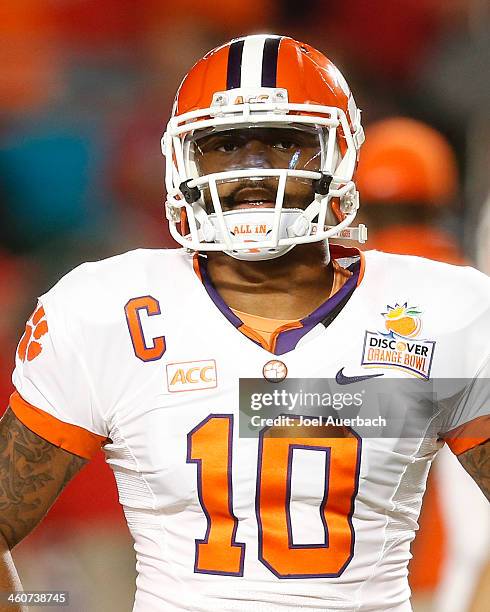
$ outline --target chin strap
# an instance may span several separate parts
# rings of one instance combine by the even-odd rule
[[[200,226],[199,233],[201,239],[206,242],[211,242],[215,240],[216,236],[216,230],[215,226],[210,219],[210,217],[200,205],[193,206],[195,219],[197,220]]]
[[[271,208],[260,208],[254,209],[241,209],[223,212],[223,216],[230,237],[236,246],[242,247],[246,245],[247,248],[224,250],[225,253],[237,259],[249,261],[273,259],[283,255],[292,249],[295,245],[260,248],[254,246],[254,243],[270,240],[274,230],[275,210]],[[302,215],[303,211],[299,209],[282,209],[277,230],[279,240],[288,237],[288,227],[292,225],[297,218]],[[211,225],[214,233],[214,241],[225,242],[219,222],[214,213],[208,216],[202,211],[201,215],[203,214],[207,217],[206,222]],[[200,238],[204,238],[204,227],[199,230]]]
[[[341,230],[339,232],[337,235],[332,236],[333,239],[338,240],[349,240],[358,242],[362,244],[366,242],[368,234],[367,228],[364,224],[360,224],[356,227],[348,227]],[[312,224],[313,232],[317,232],[318,224]],[[334,229],[335,226],[324,226],[324,230]]]
[[[252,243],[261,240],[266,240],[272,231],[273,209],[264,209],[260,210],[246,210],[228,211],[224,213],[227,227],[238,228],[240,233],[235,234],[231,228],[230,233],[235,241]],[[281,213],[281,220],[279,228],[279,238],[305,236],[317,233],[319,226],[318,222],[313,224],[312,220],[318,213],[322,204],[326,204],[327,198],[322,198],[314,202],[304,211],[300,209],[284,209]],[[215,214],[208,215],[201,206],[194,206],[195,217],[201,227],[198,231],[199,239],[205,242],[223,241],[220,228]],[[279,256],[290,250],[295,245],[270,249],[261,249],[255,248],[251,245],[250,252],[242,251],[226,251],[229,255],[242,259],[271,259]],[[358,227],[344,227],[335,238],[342,240],[353,240],[364,244],[367,239],[367,227],[360,223]],[[324,225],[322,229],[327,230],[335,229],[335,226]],[[251,253],[263,255],[251,257]]]

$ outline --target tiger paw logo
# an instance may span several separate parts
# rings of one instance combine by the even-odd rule
[[[413,306],[408,306],[408,301],[401,305],[397,303],[393,306],[386,305],[387,311],[380,313],[384,318],[384,327],[386,331],[366,331],[361,364],[365,367],[374,367],[393,368],[406,371],[410,374],[420,378],[429,379],[435,345],[435,341],[417,338],[422,330],[422,311]]]
[[[18,355],[22,362],[34,360],[42,351],[42,344],[41,339],[48,331],[48,326],[45,314],[44,308],[40,305],[34,312],[26,324],[26,328],[18,347]]]
[[[396,304],[394,307],[387,305],[387,312],[382,313],[385,318],[385,327],[389,332],[393,332],[400,336],[407,338],[414,338],[420,333],[421,327],[421,312],[414,307],[407,307],[407,301],[405,304],[401,305]]]

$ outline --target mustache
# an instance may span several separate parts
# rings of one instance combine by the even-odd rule
[[[230,191],[222,194],[222,201],[225,206],[230,207],[241,201],[246,200],[252,201],[254,199],[250,194],[252,193],[257,195],[258,199],[262,200],[275,202],[276,200],[278,187],[278,181],[274,179],[267,179],[263,180],[257,180],[241,181],[235,185],[233,187]]]
[[[267,177],[261,178],[252,177],[235,181],[224,181],[217,184],[217,188],[222,210],[228,211],[238,208],[243,202],[264,201],[276,203],[279,184],[279,179],[275,177]],[[312,180],[306,181],[301,180],[288,182],[284,193],[283,208],[305,208],[314,199],[315,195]],[[209,188],[207,184],[202,190],[203,199],[206,212],[210,214],[215,213]]]

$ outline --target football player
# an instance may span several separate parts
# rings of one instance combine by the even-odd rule
[[[282,36],[257,35],[236,39],[210,52],[192,68],[180,86],[162,144],[166,158],[167,218],[180,249],[140,250],[76,268],[40,299],[19,345],[13,380],[16,388],[0,429],[2,588],[20,586],[8,552],[39,522],[62,488],[102,445],[114,474],[136,551],[138,575],[134,611],[284,610],[398,612],[410,611],[407,565],[428,469],[438,449],[447,442],[479,485],[489,496],[488,395],[475,383],[488,372],[490,285],[488,278],[474,270],[418,259],[328,245],[330,236],[365,241],[365,227],[351,228],[358,206],[355,172],[363,135],[359,111],[343,75],[327,58],[310,46]],[[272,380],[335,379],[339,387],[379,378],[430,381],[443,377],[471,381],[440,419],[435,405],[412,398],[403,415],[408,421],[423,414],[423,432],[418,436],[363,437],[355,427],[292,428],[264,425],[255,437],[238,434],[240,379]],[[388,397],[388,411],[397,409],[398,395]]]

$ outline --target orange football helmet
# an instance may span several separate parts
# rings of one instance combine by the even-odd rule
[[[222,251],[239,259],[270,259],[284,254],[298,244],[322,241],[335,236],[366,241],[366,227],[350,228],[359,206],[358,194],[353,180],[364,135],[358,108],[343,76],[330,60],[310,46],[287,37],[271,35],[253,35],[233,40],[211,51],[198,61],[182,81],[175,99],[172,115],[162,139],[162,150],[166,158],[166,213],[172,236],[184,247],[197,251]],[[241,167],[204,174],[196,161],[197,142],[205,135],[248,129],[284,128],[314,135],[319,148],[314,168],[298,164],[298,152],[282,167]],[[275,181],[276,189],[275,203],[267,207],[257,206],[225,210],[218,190],[225,183]],[[311,188],[311,201],[302,208],[289,208],[284,205],[287,181],[307,182]],[[245,237],[233,230],[245,226],[249,229]]]

